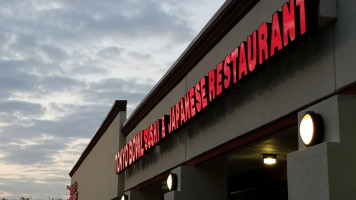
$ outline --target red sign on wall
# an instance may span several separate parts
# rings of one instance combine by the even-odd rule
[[[70,196],[69,200],[78,200],[78,193],[77,188],[78,186],[76,181],[71,185],[70,190]]]
[[[203,76],[194,86],[169,109],[169,115],[163,115],[144,130],[141,131],[115,155],[116,173],[120,173],[141,157],[152,148],[169,135],[175,132],[209,106],[217,97],[222,95],[231,88],[238,86],[241,81],[250,76],[257,70],[264,66],[286,48],[291,46],[299,39],[311,34],[317,29],[316,4],[316,0],[291,0],[282,6],[282,11],[278,11],[273,14],[271,23],[263,23],[237,47],[212,69],[208,72],[207,76]]]

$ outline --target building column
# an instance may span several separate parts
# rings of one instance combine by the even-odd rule
[[[126,143],[126,138],[122,132],[122,128],[124,123],[125,122],[127,117],[127,114],[126,109],[125,111],[121,111],[117,114],[120,116],[120,125],[118,135],[118,151],[122,149]],[[121,197],[124,193],[124,173],[122,173],[118,175],[117,174],[118,180],[117,197]]]
[[[223,166],[224,169],[212,167],[208,169],[204,169],[191,166],[181,166],[172,170],[171,172],[177,175],[177,189],[164,194],[164,200],[176,200],[197,199],[212,200],[223,199],[227,199],[227,181],[226,170]]]
[[[324,135],[322,143],[306,148],[299,137],[299,151],[288,154],[287,162],[288,184],[288,192],[289,200],[341,200],[356,199],[356,157],[354,153],[356,148],[356,96],[350,95],[335,95],[298,113],[298,120],[299,124],[306,111],[314,111],[322,116],[324,123]]]

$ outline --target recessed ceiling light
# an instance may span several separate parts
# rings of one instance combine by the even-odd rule
[[[263,154],[263,160],[264,164],[269,165],[271,165],[276,164],[277,160],[277,154]]]

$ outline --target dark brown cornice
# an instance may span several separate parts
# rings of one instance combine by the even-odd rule
[[[73,175],[91,151],[106,131],[112,122],[120,111],[126,111],[127,100],[116,100],[113,105],[110,111],[103,122],[98,130],[82,154],[77,162],[69,174],[71,178]]]
[[[196,37],[164,76],[138,106],[123,126],[122,131],[126,137],[146,115],[176,86],[195,66],[227,33],[229,31],[233,28],[259,0],[227,0],[208,23]]]

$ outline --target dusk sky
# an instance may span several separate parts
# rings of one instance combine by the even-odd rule
[[[34,199],[65,198],[66,186],[70,184],[69,172],[100,125],[116,99],[128,100],[128,116],[174,62],[224,2],[224,0],[201,0],[197,1],[181,0],[107,0],[103,1],[91,0],[1,0],[0,13],[0,162],[0,198],[18,199],[22,196]]]

